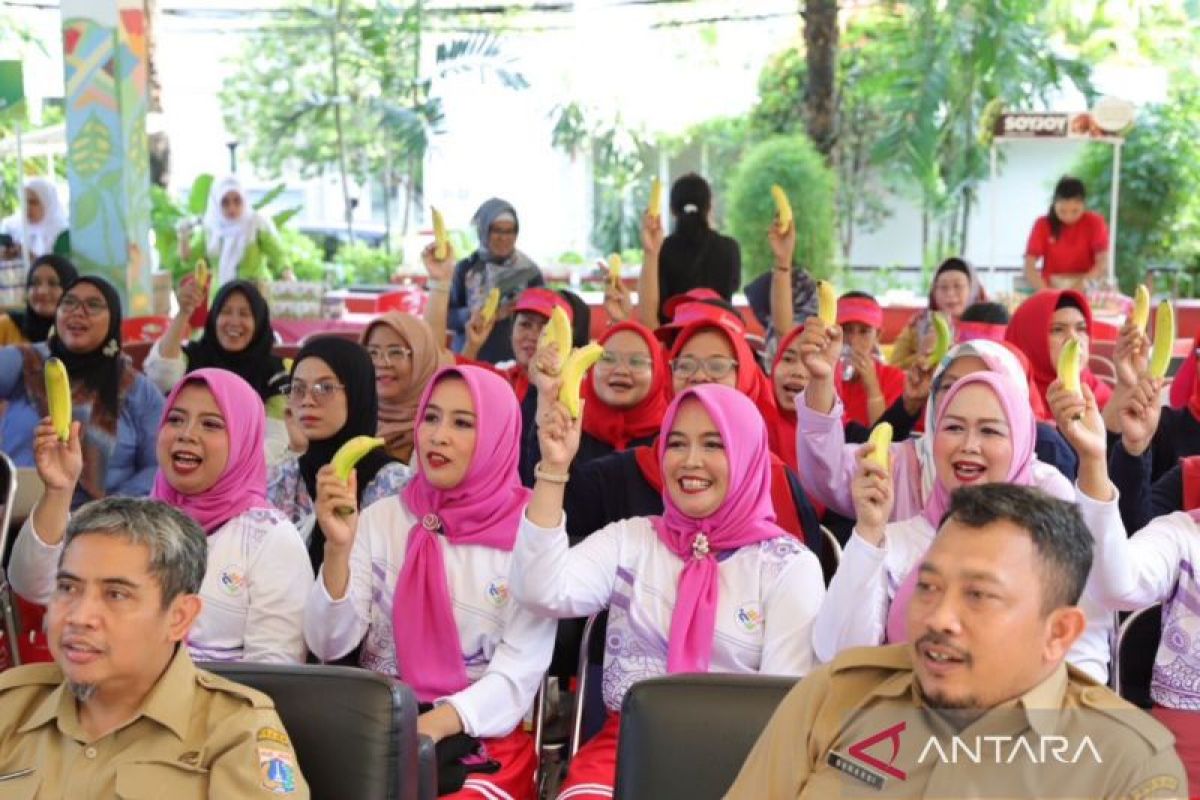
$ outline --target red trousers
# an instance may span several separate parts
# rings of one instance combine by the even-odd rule
[[[558,800],[611,800],[615,785],[617,750],[619,726],[619,714],[610,713],[600,731],[580,748],[570,763],[566,777],[558,795]]]
[[[1188,798],[1200,798],[1200,712],[1175,709],[1154,705],[1151,711],[1152,716],[1170,730],[1175,737],[1175,749],[1186,770],[1188,782]]]

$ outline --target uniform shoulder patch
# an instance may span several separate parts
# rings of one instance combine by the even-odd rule
[[[204,688],[236,696],[250,703],[252,707],[262,709],[274,709],[274,704],[269,696],[257,690],[234,681],[201,669],[196,669],[197,681]]]
[[[1134,731],[1147,741],[1155,753],[1173,747],[1174,738],[1168,729],[1143,710],[1125,700],[1107,687],[1100,685],[1092,685],[1083,689],[1079,694],[1079,699],[1082,706],[1102,714],[1123,727]]]
[[[296,759],[289,739],[282,729],[267,726],[259,728],[256,735],[260,777],[262,788],[274,794],[292,794],[296,788]]]
[[[0,673],[0,691],[35,685],[57,685],[63,682],[63,676],[59,667],[52,663],[26,665],[15,667]]]

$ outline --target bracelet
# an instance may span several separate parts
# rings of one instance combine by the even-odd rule
[[[541,461],[535,466],[534,473],[535,480],[543,480],[549,483],[564,485],[569,482],[569,474],[554,473],[543,470]]]

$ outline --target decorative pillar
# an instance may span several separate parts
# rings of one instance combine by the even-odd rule
[[[148,258],[151,207],[146,126],[148,66],[142,0],[62,0],[70,206],[70,233],[73,259],[83,273],[100,274],[120,290],[126,317],[148,314],[151,307],[151,278]],[[131,257],[135,245],[141,257]]]

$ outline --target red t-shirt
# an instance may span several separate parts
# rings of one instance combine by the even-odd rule
[[[1086,211],[1076,223],[1062,227],[1057,238],[1053,237],[1048,216],[1042,216],[1034,224],[1027,244],[1026,255],[1043,258],[1042,271],[1043,276],[1086,273],[1094,267],[1097,254],[1109,250],[1108,228],[1103,217],[1093,211]]]
[[[868,399],[866,389],[862,381],[856,377],[844,382],[839,371],[837,378],[836,387],[844,405],[843,425],[852,421],[869,428],[872,424],[868,418]],[[904,388],[905,374],[901,369],[876,361],[875,369],[886,406],[890,406],[902,393]]]

